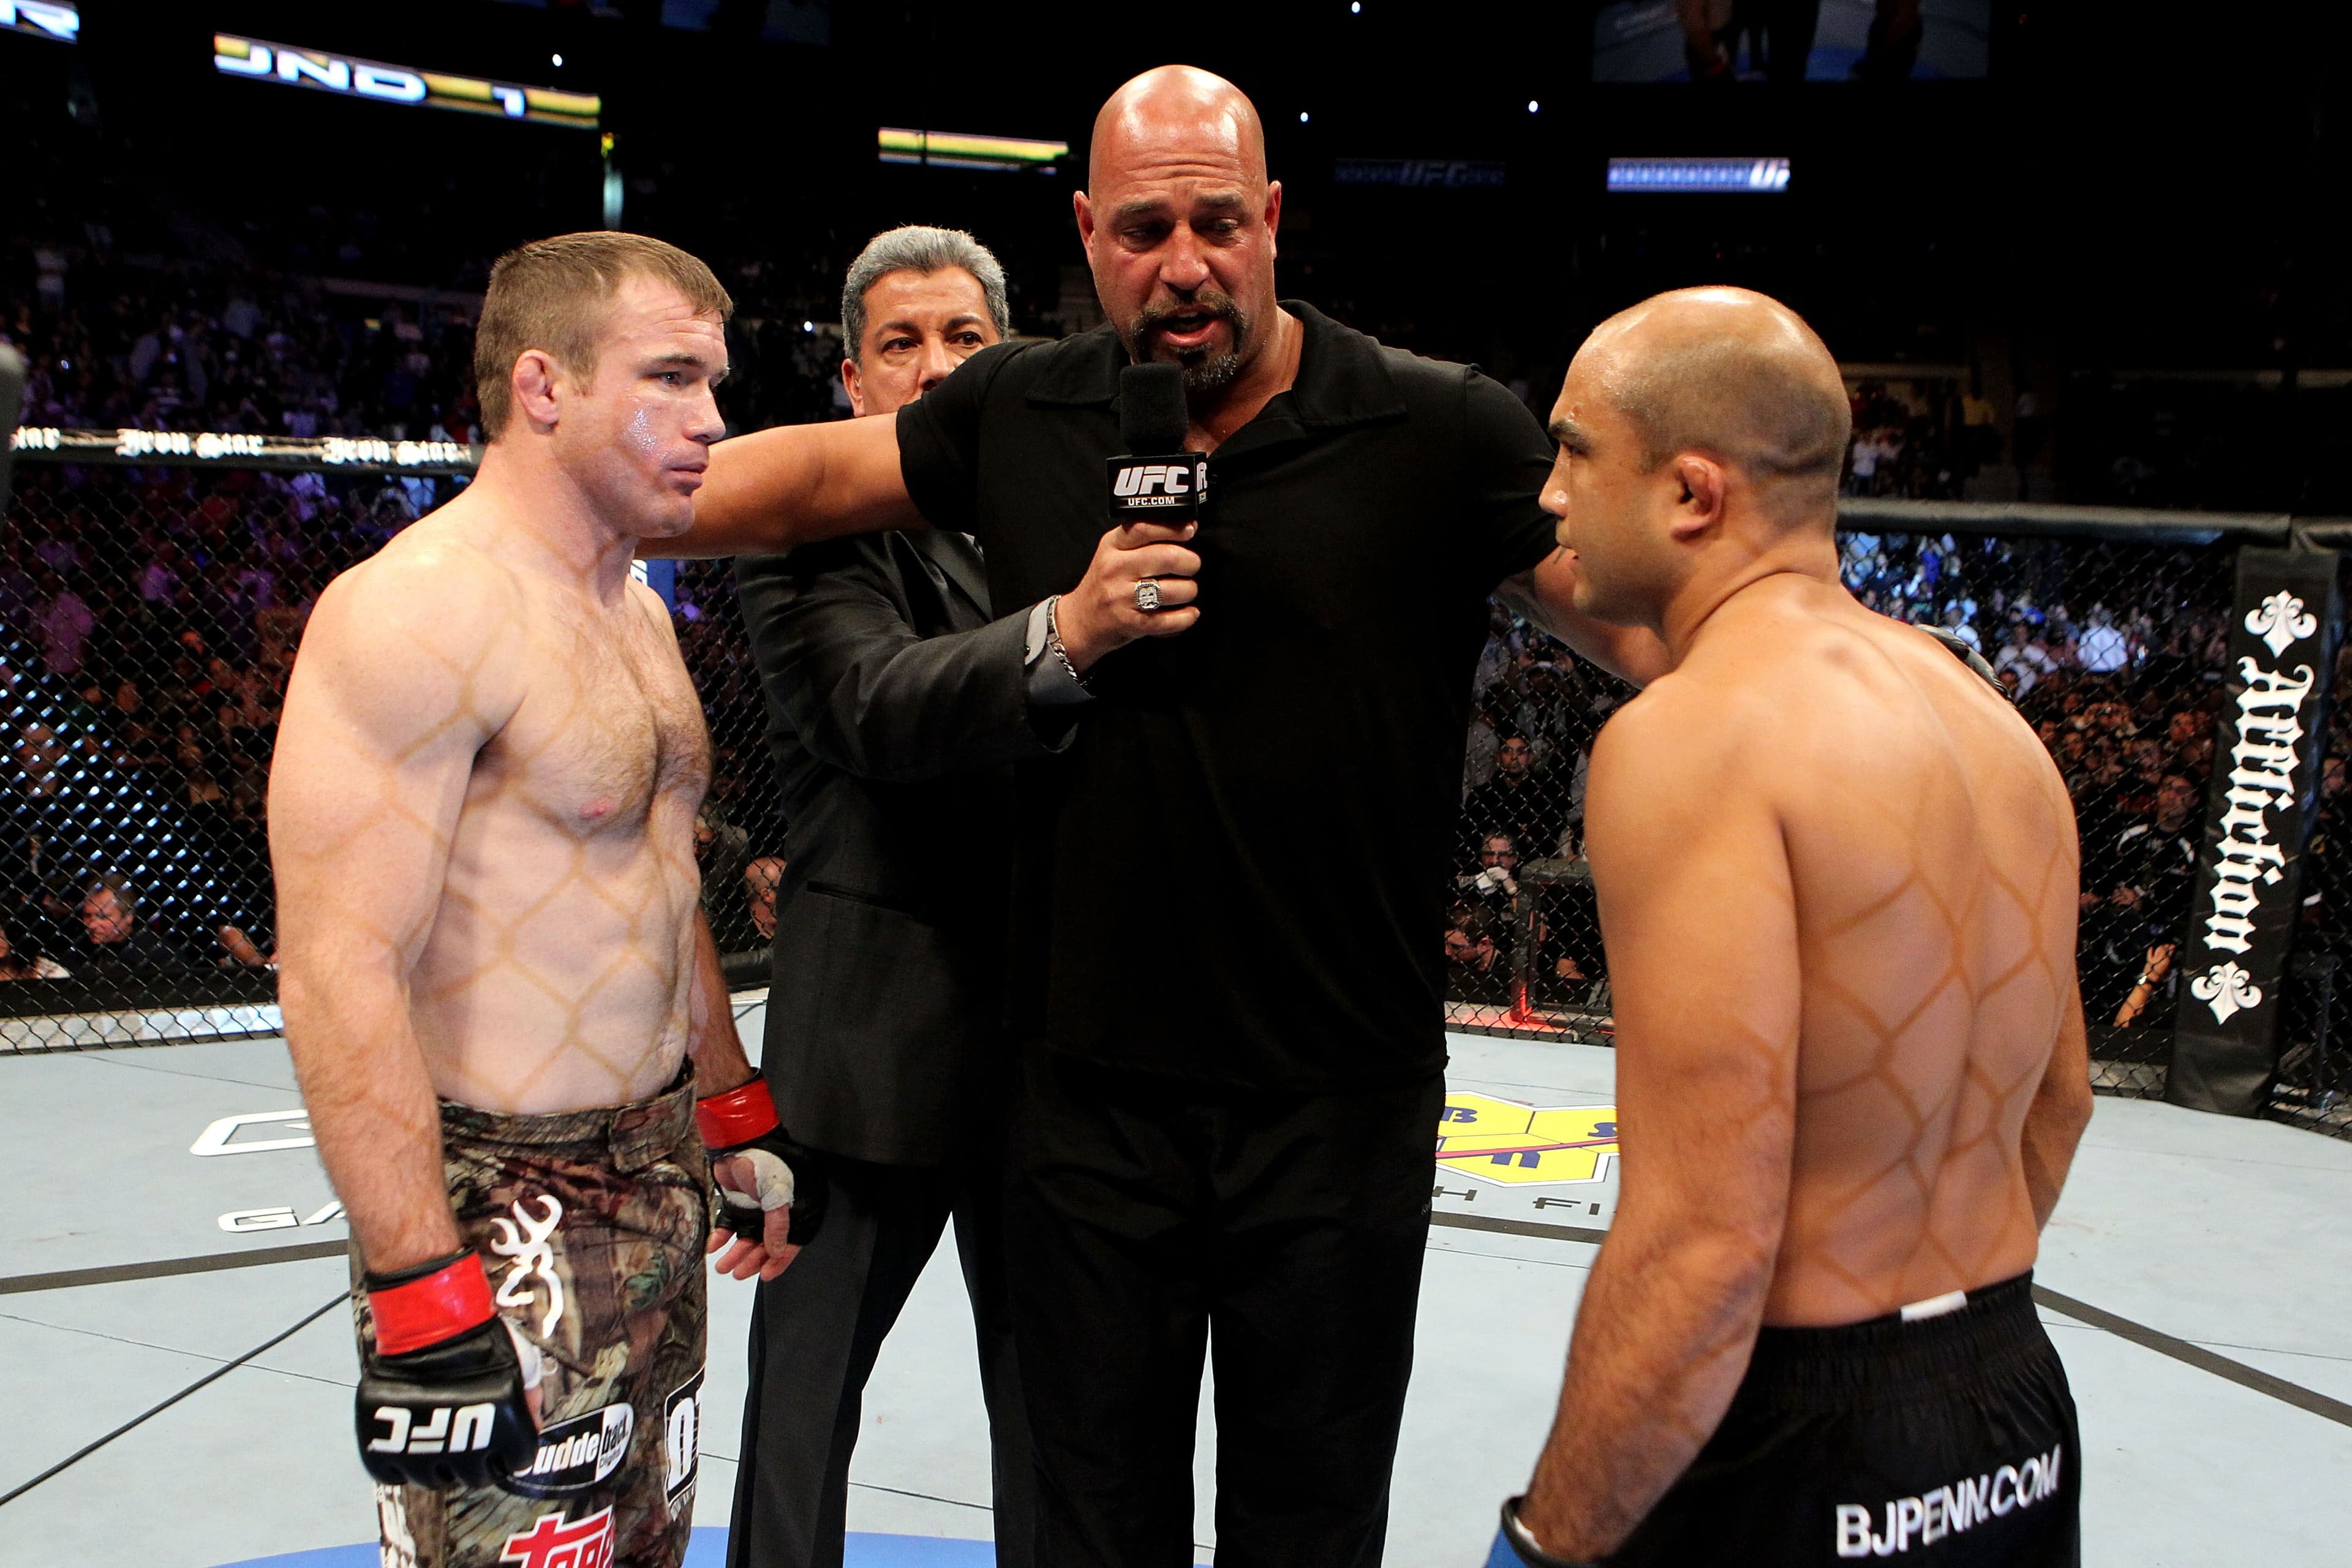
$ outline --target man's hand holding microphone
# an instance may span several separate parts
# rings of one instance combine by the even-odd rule
[[[1139,638],[1172,636],[1191,627],[1199,618],[1197,577],[1201,558],[1188,546],[1198,528],[1196,521],[1176,525],[1148,521],[1121,525],[1107,532],[1098,543],[1084,578],[1058,599],[1055,614],[1058,632],[1072,666],[1082,674],[1106,655]],[[1139,583],[1152,583],[1155,609],[1142,609],[1137,590]]]
[[[1129,365],[1121,372],[1119,399],[1122,440],[1129,452],[1108,459],[1108,510],[1116,525],[1103,536],[1079,584],[1059,597],[1055,610],[1055,629],[1072,668],[1082,675],[1104,656],[1139,638],[1174,636],[1196,624],[1200,557],[1191,547],[1207,480],[1206,455],[1182,450],[1189,425],[1181,369],[1173,364]]]

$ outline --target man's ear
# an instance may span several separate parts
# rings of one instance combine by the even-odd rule
[[[1670,527],[1672,537],[1684,542],[1721,521],[1727,488],[1727,473],[1719,462],[1696,453],[1683,453],[1674,459],[1670,472],[1680,491]]]
[[[536,427],[551,428],[558,421],[560,404],[558,382],[562,375],[561,368],[544,350],[530,349],[519,355],[510,373],[510,396],[513,408]]]
[[[1090,247],[1095,228],[1094,216],[1088,194],[1084,189],[1073,192],[1074,216],[1083,247]]]
[[[841,379],[851,404],[853,416],[862,417],[865,414],[861,378],[856,360],[845,356],[841,366]]]
[[[1268,184],[1265,218],[1271,242],[1277,237],[1282,205],[1283,189],[1279,180]],[[1278,246],[1270,246],[1270,251],[1278,256]]]

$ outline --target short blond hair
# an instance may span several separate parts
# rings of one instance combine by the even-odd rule
[[[476,335],[474,366],[484,437],[494,441],[503,431],[511,414],[510,380],[514,363],[527,350],[540,349],[583,380],[593,380],[604,308],[627,278],[643,277],[675,287],[697,314],[716,313],[723,322],[732,314],[732,300],[705,263],[677,247],[648,237],[614,231],[591,231],[555,237],[525,244],[499,258],[492,268]]]

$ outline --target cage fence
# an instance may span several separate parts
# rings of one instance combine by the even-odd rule
[[[1865,605],[1901,620],[1936,626],[1978,645],[2058,763],[2074,806],[2083,855],[2078,958],[2098,1087],[2121,1095],[2160,1096],[2179,992],[2168,961],[2191,899],[2223,679],[2234,545],[2221,542],[1851,530],[1839,536],[1844,581]],[[1497,606],[1476,681],[1446,947],[1453,1027],[1600,1040],[1610,1035],[1606,966],[1581,841],[1585,774],[1601,722],[1631,691]]]
[[[109,431],[51,447],[20,438],[13,494],[0,538],[0,722],[6,731],[8,812],[0,848],[0,976],[39,983],[0,986],[0,1048],[42,1049],[275,1031],[275,921],[266,824],[268,768],[286,684],[311,603],[330,579],[455,492],[472,459],[463,447],[286,439],[216,441]],[[684,654],[707,706],[715,777],[695,834],[712,925],[733,979],[762,984],[770,868],[782,846],[757,684],[737,613],[730,565],[685,563],[664,577]]]
[[[309,607],[326,583],[462,484],[469,454],[279,441],[249,450],[41,447],[20,440],[15,492],[0,538],[0,712],[7,731],[10,803],[0,880],[0,974],[41,983],[0,986],[0,1045],[26,1050],[272,1030],[274,924],[266,833],[268,772],[279,706]],[[1839,536],[1844,580],[1867,605],[1899,619],[1937,625],[1977,642],[2055,758],[2074,804],[2083,850],[2078,959],[2098,1088],[2120,1095],[2159,1096],[2181,987],[2168,960],[2190,900],[2223,690],[2235,543],[2217,531],[1970,532],[1874,526],[1866,515]],[[1609,976],[1583,846],[1585,779],[1593,739],[1632,690],[1496,604],[1475,679],[1444,936],[1450,1027],[1609,1042]],[[761,984],[785,838],[757,669],[744,637],[729,562],[655,566],[711,731],[714,779],[695,831],[707,912],[734,982]],[[2336,964],[2352,948],[2352,860],[2336,821],[2352,731],[2329,720],[2272,1113],[2339,1133],[2352,1121],[2352,980]]]

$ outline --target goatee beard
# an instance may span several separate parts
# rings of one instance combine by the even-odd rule
[[[1252,333],[1252,320],[1223,291],[1203,288],[1192,300],[1174,309],[1146,307],[1128,325],[1122,335],[1131,360],[1158,359],[1179,365],[1188,395],[1213,392],[1232,384],[1239,376]],[[1163,354],[1144,353],[1155,329],[1172,316],[1196,312],[1229,323],[1234,346],[1220,353],[1202,348]]]

